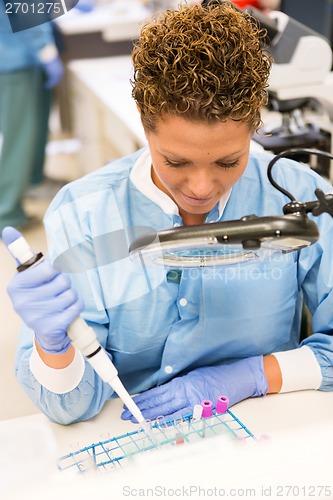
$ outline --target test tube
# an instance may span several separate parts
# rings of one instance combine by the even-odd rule
[[[200,404],[196,404],[193,409],[192,420],[193,421],[200,420],[202,418],[203,406]]]
[[[202,414],[202,418],[208,418],[212,416],[213,414],[213,402],[210,400],[206,399],[201,402],[201,404],[203,408]]]
[[[227,411],[229,403],[229,399],[228,397],[224,395],[220,395],[218,398],[216,406],[216,413],[221,414],[225,413]]]
[[[181,417],[177,419],[175,419],[174,423],[174,427],[176,431],[175,436],[175,444],[177,445],[184,444],[185,442],[184,436],[183,427],[185,423],[183,419]]]

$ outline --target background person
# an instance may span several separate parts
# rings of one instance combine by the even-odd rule
[[[31,182],[36,183],[41,180],[44,166],[45,148],[48,135],[48,124],[51,101],[51,91],[61,80],[63,73],[63,66],[56,47],[50,22],[22,31],[13,33],[6,12],[4,2],[0,2],[0,132],[2,136],[2,146],[0,152],[0,230],[9,225],[21,228],[28,228],[30,222],[24,210],[23,203],[24,194]]]

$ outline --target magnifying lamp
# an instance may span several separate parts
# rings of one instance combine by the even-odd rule
[[[285,253],[301,249],[314,243],[318,240],[319,234],[318,228],[314,221],[308,218],[307,214],[311,212],[316,216],[327,211],[333,218],[333,194],[325,195],[319,188],[315,192],[318,200],[307,202],[298,202],[293,195],[278,185],[272,176],[272,169],[274,165],[280,158],[303,154],[322,156],[333,159],[329,153],[312,149],[301,149],[295,148],[286,150],[273,158],[268,165],[267,175],[272,185],[292,201],[283,207],[284,216],[276,216],[258,217],[254,215],[249,215],[236,220],[173,228],[160,231],[152,231],[134,240],[129,247],[129,252],[131,257],[172,268],[185,268],[230,265],[257,259],[269,252],[279,251]]]

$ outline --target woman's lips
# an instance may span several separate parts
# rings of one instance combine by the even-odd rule
[[[213,197],[212,196],[207,198],[197,198],[189,196],[182,192],[182,195],[185,201],[189,204],[195,206],[201,206],[209,204],[213,199]]]

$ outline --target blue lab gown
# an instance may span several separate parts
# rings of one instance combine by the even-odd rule
[[[175,204],[152,184],[149,169],[137,182],[132,168],[138,158],[150,153],[141,150],[133,155],[116,161],[70,184],[61,190],[52,203],[45,217],[51,259],[56,267],[70,274],[73,283],[85,302],[84,318],[95,330],[101,343],[110,355],[124,384],[131,393],[137,393],[166,382],[175,376],[203,366],[223,364],[237,359],[295,349],[304,344],[312,349],[322,372],[321,390],[333,390],[333,244],[333,219],[327,214],[314,218],[320,229],[320,240],[306,249],[285,254],[279,253],[243,264],[218,268],[184,269],[179,283],[162,267],[140,265],[127,256],[128,245],[141,226],[159,230],[183,224]],[[87,363],[81,382],[72,390],[64,394],[56,394],[42,387],[30,371],[29,364],[33,339],[33,333],[24,327],[21,336],[16,365],[17,377],[35,403],[53,420],[64,423],[88,419],[99,412],[107,399],[114,397],[111,388],[99,379]],[[216,206],[207,216],[206,222],[237,219],[250,214],[265,216],[282,215],[282,207],[290,200],[268,183],[267,168],[270,157],[266,152],[252,152],[245,173],[234,186],[222,214]],[[333,190],[331,185],[308,168],[285,158],[274,165],[273,178],[300,201],[315,200],[314,190],[318,187],[326,193]],[[313,334],[300,343],[300,324],[303,296],[313,316]]]

